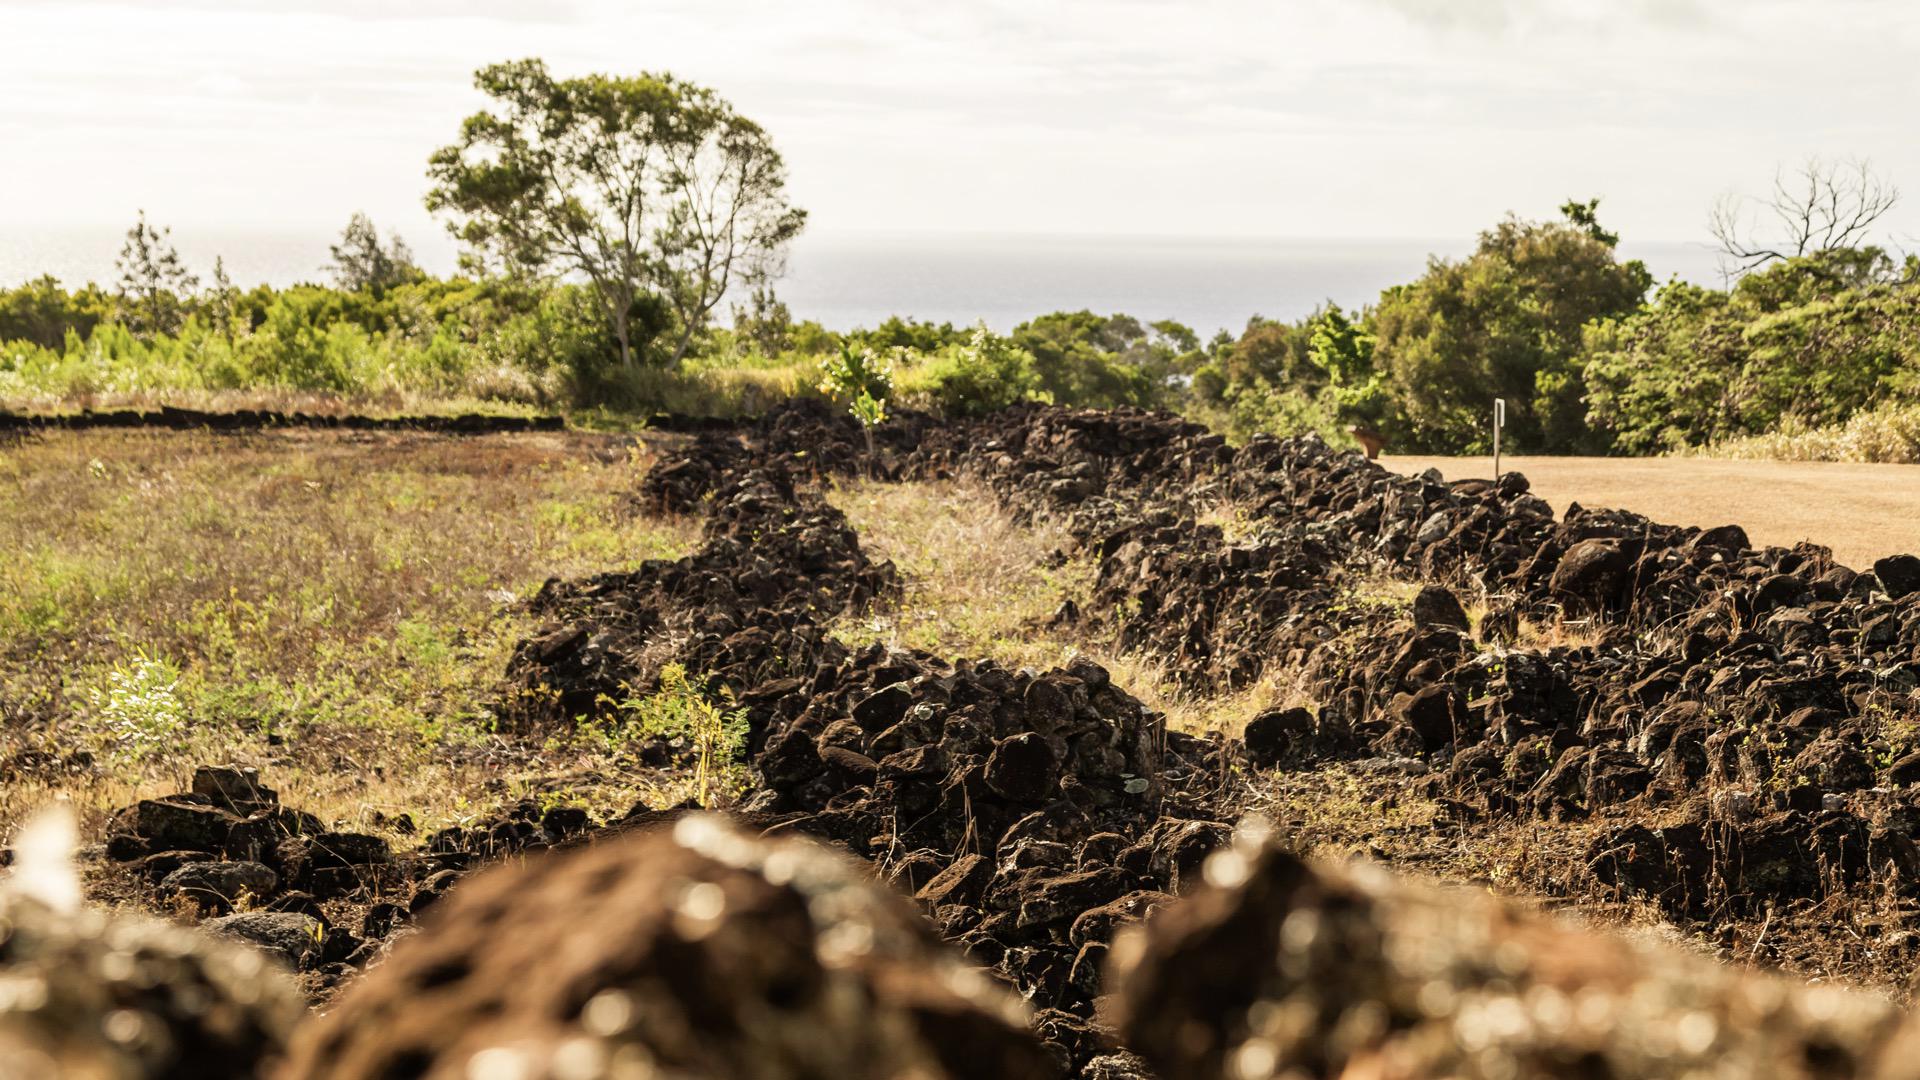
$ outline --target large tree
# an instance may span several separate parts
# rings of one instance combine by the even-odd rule
[[[736,284],[756,285],[779,273],[786,245],[802,228],[806,214],[787,202],[785,165],[765,131],[711,91],[664,73],[555,79],[541,61],[532,59],[483,67],[475,83],[496,105],[465,119],[459,140],[431,156],[428,208],[452,215],[451,229],[480,261],[514,272],[577,274],[593,284],[625,365],[636,365],[635,321],[650,292],[658,296],[675,314],[678,330],[670,361],[677,362],[728,290]]]
[[[1373,366],[1381,372],[1395,407],[1388,423],[1397,446],[1441,452],[1479,451],[1487,447],[1493,399],[1507,398],[1511,449],[1564,452],[1591,448],[1598,440],[1586,423],[1580,365],[1583,326],[1592,319],[1626,314],[1639,307],[1652,280],[1641,262],[1617,260],[1613,235],[1597,225],[1594,202],[1563,205],[1564,222],[1528,222],[1510,219],[1481,235],[1476,252],[1463,261],[1432,260],[1424,277],[1384,293],[1375,315]]]

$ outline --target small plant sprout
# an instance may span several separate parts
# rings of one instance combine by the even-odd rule
[[[92,691],[91,698],[113,757],[123,762],[139,762],[174,747],[187,726],[186,710],[176,693],[180,673],[166,661],[145,655],[138,655],[107,673],[105,686]]]
[[[876,459],[873,428],[887,418],[887,402],[893,392],[893,366],[891,360],[867,347],[850,344],[843,345],[838,356],[829,356],[821,365],[822,377],[818,387],[821,393],[846,404],[849,412],[861,426],[866,442],[869,463]]]
[[[627,739],[638,737],[686,737],[693,746],[697,758],[696,787],[702,807],[711,807],[715,778],[730,772],[746,746],[748,723],[745,708],[724,710],[707,699],[704,684],[690,679],[683,665],[670,663],[661,669],[658,688],[652,695],[623,702],[620,707],[628,716],[618,736]]]

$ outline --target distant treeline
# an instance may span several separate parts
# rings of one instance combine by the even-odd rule
[[[0,403],[75,404],[120,394],[164,398],[171,392],[272,390],[488,401],[541,406],[735,415],[760,411],[777,398],[815,392],[820,360],[844,349],[870,350],[896,369],[903,392],[936,407],[968,411],[1031,398],[1093,404],[1176,405],[1176,385],[1206,358],[1193,332],[1175,323],[1142,324],[1130,318],[1065,313],[1036,318],[1007,337],[979,329],[892,319],[875,328],[840,334],[790,316],[765,289],[734,313],[733,325],[702,327],[678,362],[665,353],[676,333],[670,315],[655,311],[633,323],[638,364],[621,364],[618,348],[588,286],[496,278],[433,279],[415,271],[393,281],[134,293],[91,285],[69,290],[49,276],[0,293]]]
[[[1183,325],[1082,312],[1041,315],[1006,335],[899,319],[844,335],[792,317],[767,288],[733,311],[733,326],[705,328],[677,366],[646,346],[671,329],[658,314],[641,336],[643,364],[627,368],[584,287],[503,279],[432,279],[414,270],[332,285],[147,291],[64,287],[46,277],[0,294],[0,398],[75,401],[107,393],[276,388],[355,395],[394,392],[559,406],[730,413],[755,411],[782,395],[811,392],[817,359],[848,347],[875,349],[895,362],[903,395],[962,410],[1033,397],[1074,404],[1166,406],[1198,414],[1235,435],[1313,429],[1339,439],[1353,423],[1376,427],[1397,450],[1449,453],[1485,450],[1490,400],[1509,400],[1508,447],[1530,452],[1665,452],[1782,431],[1843,426],[1861,414],[1920,403],[1920,262],[1894,263],[1877,248],[1838,249],[1777,261],[1720,290],[1676,281],[1655,291],[1639,263],[1618,261],[1610,235],[1572,221],[1500,223],[1465,260],[1435,260],[1423,276],[1357,313],[1330,306],[1298,322],[1253,319],[1243,333],[1203,342]]]
[[[1040,315],[1008,333],[899,319],[841,334],[793,317],[773,288],[807,216],[787,199],[785,166],[768,133],[712,91],[663,72],[557,78],[536,58],[482,67],[474,81],[491,103],[429,157],[426,204],[461,242],[463,276],[441,281],[419,270],[405,244],[356,214],[332,249],[331,283],[237,289],[217,261],[204,285],[144,214],[127,235],[114,288],[68,288],[48,277],[0,293],[0,404],[207,403],[224,392],[319,392],[347,397],[715,415],[754,413],[784,396],[861,388],[875,417],[888,397],[956,413],[1024,400],[1178,408],[1236,436],[1313,430],[1349,444],[1351,427],[1375,428],[1394,450],[1460,454],[1488,448],[1493,399],[1507,400],[1506,446],[1522,453],[1641,453],[1687,451],[1920,459],[1920,259],[1897,263],[1865,240],[1900,194],[1866,163],[1810,160],[1761,199],[1723,198],[1708,224],[1738,281],[1726,290],[1675,282],[1658,289],[1641,263],[1620,260],[1594,200],[1565,203],[1560,220],[1499,222],[1464,260],[1433,259],[1422,276],[1353,313],[1330,305],[1294,323],[1260,319],[1204,343],[1184,325],[1082,311]]]
[[[1376,427],[1395,450],[1447,453],[1484,451],[1492,398],[1508,399],[1507,446],[1521,452],[1662,453],[1789,431],[1836,428],[1920,404],[1920,259],[1897,264],[1875,247],[1828,250],[1774,261],[1721,290],[1677,281],[1656,290],[1641,264],[1616,258],[1615,239],[1593,220],[1591,204],[1571,204],[1564,221],[1499,223],[1464,260],[1433,260],[1424,275],[1356,313],[1330,306],[1294,323],[1254,318],[1242,333],[1203,341],[1182,324],[1084,312],[1043,314],[1007,334],[894,318],[875,328],[840,334],[795,318],[765,285],[733,310],[732,326],[702,327],[677,364],[665,353],[677,334],[670,311],[637,306],[637,366],[618,363],[618,349],[586,286],[500,277],[431,279],[357,221],[360,250],[336,249],[336,282],[283,288],[179,287],[127,278],[119,289],[65,287],[46,277],[0,294],[0,399],[79,402],[101,394],[274,388],[360,395],[392,393],[561,406],[731,414],[757,411],[781,396],[813,392],[819,359],[849,348],[872,350],[894,366],[901,398],[961,412],[1029,398],[1088,405],[1131,404],[1180,408],[1238,436],[1313,429],[1343,441],[1351,424]]]
[[[1508,400],[1507,447],[1520,452],[1645,454],[1695,449],[1756,436],[1834,427],[1874,412],[1913,430],[1920,394],[1920,259],[1897,263],[1873,246],[1824,250],[1769,261],[1723,290],[1677,281],[1655,290],[1644,266],[1615,258],[1615,238],[1592,221],[1592,204],[1571,204],[1567,221],[1503,223],[1481,236],[1476,252],[1461,261],[1434,260],[1420,280],[1387,290],[1375,305],[1354,314],[1332,306],[1296,323],[1255,322],[1234,344],[1218,349],[1196,378],[1195,391],[1236,432],[1371,425],[1399,450],[1439,453],[1481,452],[1488,449],[1492,398]]]

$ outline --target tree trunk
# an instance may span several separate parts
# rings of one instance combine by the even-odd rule
[[[624,310],[615,315],[614,326],[616,338],[619,344],[622,369],[631,372],[635,366],[630,337],[630,319]]]
[[[675,350],[669,362],[669,367],[677,368],[689,347],[693,331],[689,323],[683,330],[676,345]]]

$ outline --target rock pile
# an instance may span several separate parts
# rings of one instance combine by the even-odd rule
[[[198,919],[201,931],[250,946],[301,976],[301,986],[315,998],[327,998],[343,980],[379,958],[384,948],[478,864],[508,855],[564,846],[596,827],[583,810],[524,799],[470,825],[444,828],[397,852],[380,836],[331,828],[311,813],[284,806],[256,769],[205,765],[195,770],[189,791],[136,803],[111,818],[104,853],[145,889],[155,907]]]
[[[877,459],[867,457],[865,437],[858,423],[845,411],[815,397],[789,400],[742,428],[703,432],[692,444],[658,462],[642,480],[634,504],[643,512],[693,514],[704,509],[710,497],[724,488],[729,480],[753,471],[778,473],[792,482],[817,482],[827,478],[860,475],[897,477],[903,456],[917,446],[933,418],[918,413],[900,412],[875,432]]]
[[[1906,893],[1919,881],[1920,792],[1920,561],[1896,556],[1858,574],[1813,545],[1755,550],[1741,529],[1667,527],[1630,513],[1572,507],[1559,519],[1517,473],[1495,482],[1404,476],[1310,438],[1257,438],[1236,451],[1165,415],[1024,408],[924,432],[905,473],[981,477],[1017,512],[1059,514],[1100,566],[1100,585],[1083,614],[1109,626],[1123,645],[1159,655],[1190,686],[1240,687],[1274,663],[1298,672],[1315,711],[1274,711],[1248,730],[1257,766],[1371,756],[1413,761],[1439,775],[1421,786],[1489,816],[1619,820],[1589,851],[1589,887],[1611,895],[1646,894],[1681,918],[1814,901],[1854,888]],[[1425,586],[1414,604],[1359,602],[1343,593],[1361,575]],[[1249,537],[1229,544],[1197,511],[1227,496]]]
[[[508,731],[540,736],[649,692],[668,661],[747,711],[752,784],[736,811],[748,832],[644,806],[609,828],[529,803],[396,856],[378,837],[329,830],[241,770],[201,769],[189,792],[132,806],[117,817],[108,850],[170,902],[200,908],[210,930],[256,944],[322,979],[336,979],[392,943],[392,957],[301,1043],[296,1076],[465,1075],[484,1064],[526,1075],[1025,1076],[1145,1077],[1148,1069],[1095,1021],[1100,997],[1115,992],[1128,1043],[1170,1076],[1860,1075],[1897,1060],[1884,1002],[1764,980],[1567,929],[1472,895],[1405,886],[1369,871],[1317,869],[1258,843],[1219,856],[1251,771],[1383,758],[1421,794],[1484,820],[1587,820],[1594,838],[1573,888],[1652,899],[1676,917],[1708,920],[1779,907],[1786,920],[1847,889],[1906,901],[1920,873],[1920,560],[1897,557],[1855,574],[1815,546],[1754,550],[1738,528],[1684,529],[1576,506],[1558,519],[1517,474],[1492,482],[1401,476],[1311,439],[1257,439],[1239,448],[1167,414],[1023,407],[968,422],[908,416],[879,430],[873,457],[857,425],[815,402],[780,408],[744,431],[706,431],[653,470],[636,499],[649,508],[708,515],[703,546],[687,558],[545,587],[533,606],[550,624],[516,651],[500,711]],[[980,478],[1020,516],[1055,515],[1099,569],[1084,628],[1160,659],[1190,689],[1244,688],[1280,664],[1317,707],[1265,710],[1239,740],[1181,735],[1084,659],[1047,673],[842,644],[824,624],[895,594],[900,582],[809,482],[855,475]],[[925,925],[790,833],[831,841],[918,902]],[[589,850],[451,887],[482,859],[573,844]],[[1000,989],[968,978],[936,934],[1024,998],[1038,1042]],[[1849,922],[1848,963],[1878,949],[1876,925]],[[394,943],[395,929],[432,907],[442,929]],[[1115,933],[1165,909],[1129,953]],[[1215,888],[1178,904],[1204,874]]]
[[[1272,845],[1258,826],[1243,827],[1232,848],[1212,856],[1203,871],[1210,885],[1123,937],[1115,949],[1116,1019],[1131,1045],[1166,1076],[1244,1080],[1302,1076],[1464,1078],[1854,1077],[1910,1074],[1911,1064],[1888,1050],[1902,1016],[1885,998],[1831,986],[1809,986],[1738,970],[1664,947],[1593,932],[1517,909],[1476,890],[1432,887],[1397,879],[1372,866],[1313,866]]]
[[[1156,655],[1193,688],[1244,687],[1276,663],[1298,672],[1315,709],[1270,710],[1249,726],[1244,753],[1256,768],[1375,756],[1408,763],[1409,782],[1476,815],[1616,820],[1587,853],[1586,888],[1605,895],[1647,894],[1681,917],[1807,902],[1872,883],[1897,890],[1915,878],[1920,801],[1904,787],[1920,775],[1920,600],[1900,559],[1856,575],[1813,546],[1755,551],[1738,528],[1676,529],[1626,513],[1573,508],[1561,519],[1514,474],[1493,482],[1402,476],[1309,438],[1260,438],[1239,449],[1165,414],[1022,407],[970,422],[914,423],[882,432],[880,476],[980,478],[1019,515],[1056,514],[1100,569],[1084,613],[1127,647]],[[902,867],[912,889],[965,855],[1000,857],[954,821],[946,755],[957,751],[983,770],[990,751],[973,723],[945,743],[948,688],[891,694],[863,666],[897,682],[950,678],[932,658],[853,657],[818,637],[782,642],[759,632],[725,650],[717,633],[690,667],[721,672],[752,713],[763,787],[758,806],[808,814],[807,827]],[[850,427],[830,437],[831,419],[771,416],[744,440],[703,439],[659,472],[678,506],[716,505],[819,442],[815,472],[844,475],[861,469]],[[999,937],[982,955],[1029,992],[1059,986]],[[938,734],[923,722],[921,758],[882,764],[909,746],[891,729],[909,706],[941,708]],[[1196,741],[1176,772],[1225,774],[1221,747]],[[1381,578],[1407,581],[1412,603],[1354,595],[1356,588]],[[1224,501],[1240,519],[1240,540],[1199,519]],[[870,726],[851,711],[869,695],[892,711]],[[1085,857],[1069,845],[1059,866],[1076,868]],[[1030,734],[1002,725],[988,742]],[[1221,799],[1194,820],[1226,817]],[[771,655],[799,658],[781,671],[764,661]],[[901,808],[933,816],[900,825]]]
[[[1114,927],[1169,901],[1229,830],[1221,821],[1222,747],[1164,729],[1165,720],[1113,685],[1106,671],[1084,659],[1049,673],[1010,672],[989,661],[946,663],[873,649],[854,657],[792,720],[778,725],[755,761],[756,789],[744,806],[753,811],[801,814],[787,826],[831,838],[876,863],[891,882],[920,902],[941,934],[1043,1011],[1044,1032],[1076,1069],[1106,1053],[1091,1020],[1103,961]]]
[[[125,912],[80,907],[80,884],[71,861],[72,819],[55,816],[29,825],[19,839],[29,850],[0,881],[0,1076],[30,1080],[95,1077],[104,1080],[191,1080],[213,1076],[249,1077],[281,1051],[303,1012],[301,996],[257,951],[205,937],[185,927]]]
[[[803,839],[761,840],[716,818],[695,815],[645,834],[486,873],[456,893],[429,918],[428,930],[396,946],[390,959],[344,994],[333,1011],[300,1033],[283,1076],[290,1080],[406,1075],[427,1078],[695,1077],[782,1080],[1045,1077],[1056,1075],[1055,1064],[1031,1033],[1021,1003],[941,946],[906,902],[871,881],[858,864]]]
[[[508,668],[509,690],[499,712],[510,726],[524,731],[562,726],[582,717],[600,715],[651,688],[663,663],[675,659],[740,695],[774,678],[810,671],[816,662],[845,654],[822,630],[822,621],[897,592],[898,576],[891,564],[868,561],[845,517],[817,494],[797,491],[792,471],[766,468],[733,471],[731,455],[706,456],[719,442],[704,439],[694,450],[659,466],[682,471],[676,484],[694,498],[685,462],[699,462],[699,477],[716,483],[703,546],[692,555],[675,561],[651,560],[633,572],[605,574],[578,581],[549,581],[533,601],[533,608],[557,625],[518,648]]]
[[[739,809],[763,825],[828,838],[877,863],[891,881],[918,897],[941,931],[1042,1010],[1042,1030],[1064,1067],[1084,1068],[1110,1054],[1091,1022],[1103,956],[1114,925],[1164,902],[1227,830],[1217,810],[1230,764],[1220,746],[1174,733],[1091,662],[1045,673],[1007,671],[996,664],[867,649],[856,653],[824,635],[816,619],[864,605],[896,588],[892,567],[868,563],[843,518],[780,464],[793,448],[708,437],[659,464],[656,501],[710,506],[707,545],[689,559],[581,582],[549,584],[540,604],[569,623],[525,648],[565,639],[575,651],[520,669],[539,673],[525,682],[560,687],[563,712],[646,679],[641,656],[675,626],[670,654],[748,710],[754,785]],[[597,641],[603,643],[591,664],[576,663]],[[1099,1066],[1127,1076],[1120,1061]]]
[[[198,911],[207,931],[260,948],[290,969],[314,974],[313,988],[321,989],[370,958],[395,921],[384,909],[399,910],[416,883],[439,868],[431,855],[396,860],[385,839],[369,834],[330,829],[314,815],[284,806],[255,770],[220,766],[197,768],[189,792],[142,801],[117,813],[110,823],[106,853],[151,888],[159,906]],[[361,916],[357,930],[346,921],[351,913]]]

